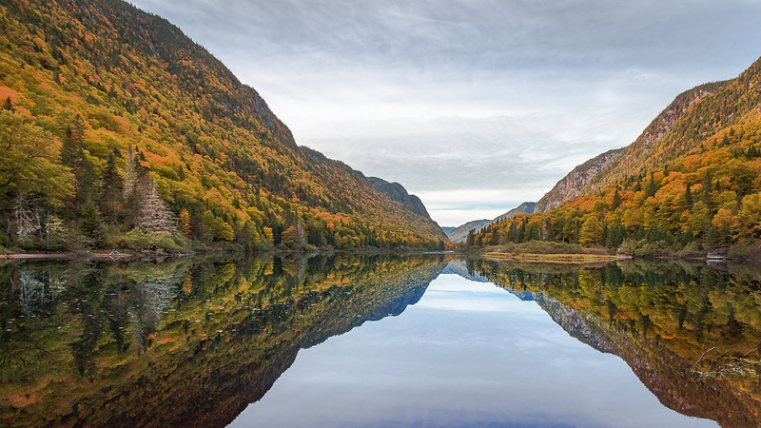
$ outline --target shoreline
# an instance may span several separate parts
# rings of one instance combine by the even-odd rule
[[[559,254],[511,253],[501,252],[488,252],[480,255],[488,259],[506,261],[512,261],[546,263],[571,264],[580,264],[606,262],[621,260],[630,260],[634,257],[623,255],[612,255],[590,254],[577,253]]]
[[[36,253],[20,253],[0,254],[0,260],[36,260],[59,259],[72,259],[76,258],[87,259],[108,259],[113,260],[144,257],[178,257],[189,256],[193,254],[149,253],[151,254],[127,253],[114,251],[110,252],[74,252],[52,253],[34,252]]]
[[[148,258],[173,258],[223,254],[246,254],[245,251],[226,249],[216,249],[212,250],[205,250],[186,253],[159,253],[155,252],[141,253],[113,251],[105,252],[92,252],[88,251],[51,253],[39,252],[0,254],[0,261],[5,260],[54,260],[87,259],[118,260]],[[297,250],[274,249],[254,251],[249,254],[297,255],[302,254],[358,254],[371,255],[436,254],[447,255],[454,254],[453,252],[430,250],[391,250],[374,248],[341,250],[333,249]]]

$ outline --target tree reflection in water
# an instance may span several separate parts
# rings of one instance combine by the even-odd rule
[[[131,262],[43,263],[6,263],[0,267],[0,326],[0,422],[8,427],[33,426],[225,426],[250,403],[259,400],[294,361],[298,352],[364,323],[400,313],[420,299],[429,283],[441,272],[456,273],[472,281],[491,281],[525,300],[533,300],[574,337],[600,351],[619,355],[663,404],[686,415],[712,418],[727,427],[756,427],[761,419],[761,364],[761,281],[753,270],[680,263],[620,262],[597,266],[523,264],[439,256],[338,256],[195,258]]]

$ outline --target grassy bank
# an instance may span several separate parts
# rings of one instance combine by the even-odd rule
[[[520,253],[516,254],[496,251],[490,251],[483,254],[485,258],[500,260],[512,260],[526,262],[549,263],[584,264],[591,263],[606,262],[630,258],[627,256],[601,254],[585,254],[581,253],[561,254],[548,254]]]

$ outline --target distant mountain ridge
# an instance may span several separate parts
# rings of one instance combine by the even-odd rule
[[[515,217],[516,215],[523,214],[533,214],[536,210],[537,203],[531,202],[524,202],[517,207],[512,209],[504,214],[501,215],[492,220],[492,222],[496,222]]]
[[[469,231],[477,231],[486,226],[491,224],[492,220],[486,219],[481,219],[468,222],[462,225],[452,228],[451,232],[448,232],[447,235],[452,242],[464,242],[468,235]]]
[[[536,203],[532,202],[524,202],[517,207],[491,220],[486,219],[471,221],[456,227],[448,227],[442,228],[452,242],[464,242],[466,239],[470,231],[477,231],[493,223],[514,217],[520,214],[533,214],[535,211]]]

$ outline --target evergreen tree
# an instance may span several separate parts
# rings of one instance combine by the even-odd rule
[[[499,243],[499,235],[498,230],[494,230],[491,235],[489,240],[489,244],[492,245],[498,245]]]
[[[614,192],[614,193],[611,204],[611,209],[614,210],[618,208],[621,204],[622,203],[622,199],[619,193],[619,191],[617,187]]]
[[[85,123],[81,116],[77,114],[73,121],[67,129],[63,144],[61,151],[61,157],[63,164],[72,168],[79,167],[78,162],[81,161],[81,157],[84,150],[84,143]]]
[[[75,178],[75,195],[73,201],[74,214],[80,211],[87,201],[94,200],[97,196],[97,182],[98,178],[95,172],[95,167],[86,154],[84,141],[85,123],[81,116],[77,115],[70,126],[67,129],[61,150],[61,160],[64,165],[69,167],[74,174]]]
[[[475,242],[475,234],[473,230],[469,230],[465,243],[467,247],[471,247],[474,246]]]
[[[146,179],[144,172],[135,155],[131,146],[128,149],[123,188],[123,198],[125,202],[125,213],[130,224],[137,225],[138,219],[140,212],[141,197],[138,186],[138,184]]]
[[[691,208],[693,205],[693,198],[691,190],[691,184],[687,183],[684,197],[687,208]]]
[[[5,101],[3,107],[3,109],[9,111],[13,111],[14,109],[13,102],[10,96],[8,96]]]
[[[104,170],[102,175],[101,190],[101,209],[104,215],[112,221],[116,221],[123,202],[124,186],[124,180],[117,170],[115,153],[112,152],[109,156]]]
[[[100,214],[95,203],[91,199],[84,204],[82,211],[80,224],[80,232],[85,236],[92,239],[97,239],[101,237],[102,233],[102,224]]]
[[[709,170],[706,174],[703,181],[702,198],[704,203],[708,208],[712,207],[712,201],[711,194],[713,186],[712,185],[712,177]]]
[[[623,242],[625,238],[625,227],[619,223],[615,223],[609,227],[605,239],[605,245],[607,248],[614,249],[618,248]]]
[[[657,192],[657,184],[656,182],[653,173],[652,175],[651,173],[650,178],[646,192],[646,196],[649,197],[654,197]]]

